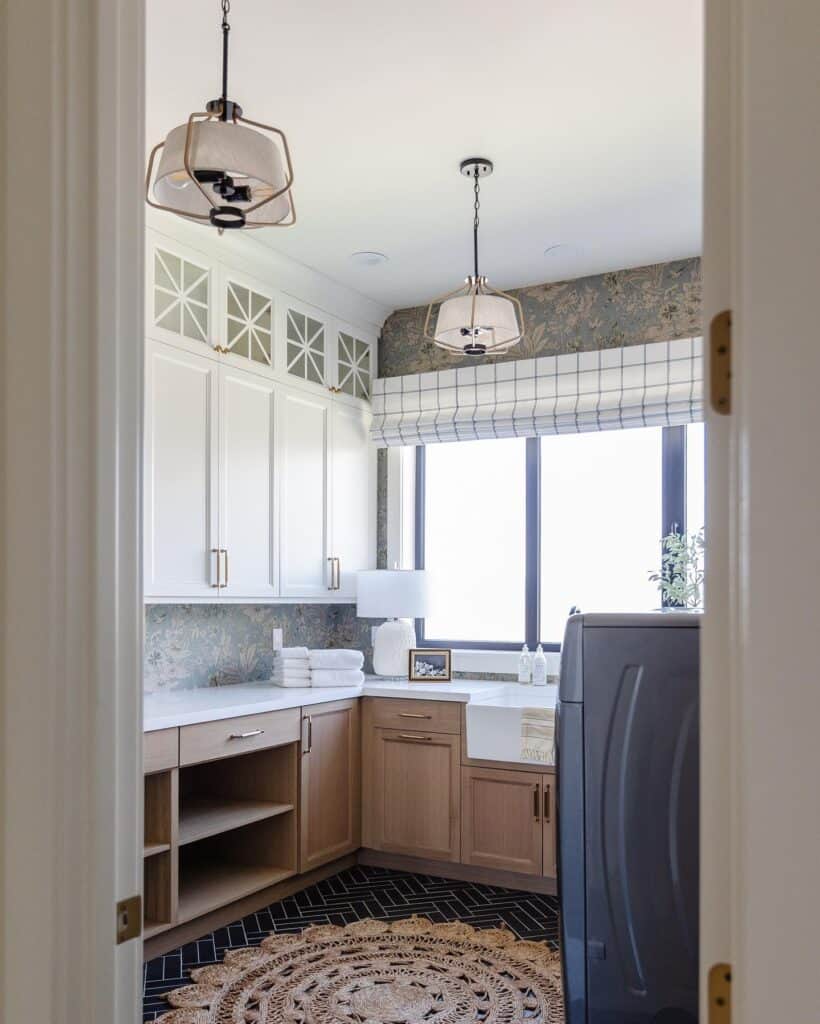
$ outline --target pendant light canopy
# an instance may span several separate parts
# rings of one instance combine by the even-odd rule
[[[474,190],[473,253],[474,257],[473,274],[465,279],[465,286],[432,301],[428,307],[424,329],[424,336],[444,350],[461,355],[479,356],[503,353],[524,338],[523,311],[518,299],[489,285],[486,277],[479,275],[478,258],[479,203],[480,178],[488,176],[493,172],[493,163],[485,158],[474,157],[463,160],[460,166],[461,174],[473,178]],[[434,331],[431,327],[435,306],[439,306]]]
[[[176,127],[151,152],[146,178],[146,201],[151,206],[171,212],[187,219],[211,224],[221,230],[273,226],[287,227],[296,222],[292,193],[293,171],[286,137],[280,129],[244,117],[242,108],[228,97],[228,52],[230,0],[222,0],[222,92],[220,98],[207,102],[205,111],[192,113],[186,122]]]

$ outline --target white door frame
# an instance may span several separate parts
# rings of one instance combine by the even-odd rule
[[[5,6],[0,74],[5,112],[0,134],[5,175],[0,205],[3,281],[0,446],[0,604],[4,631],[0,640],[0,872],[0,1019],[15,1024],[37,1017],[53,1024],[117,1024],[139,1020],[141,943],[115,944],[115,903],[141,890],[141,717],[142,610],[139,550],[143,340],[142,332],[144,13],[142,0],[10,0]]]
[[[733,310],[732,416],[709,416],[707,610],[703,641],[702,710],[702,985],[711,962],[726,961],[733,965],[733,1021],[745,1024],[817,1020],[817,927],[820,911],[817,865],[820,854],[819,760],[820,660],[818,600],[820,497],[820,342],[816,300],[820,267],[820,195],[818,191],[820,82],[817,54],[820,6],[803,0],[711,0],[707,5],[707,105],[704,273],[705,319],[727,306]]]

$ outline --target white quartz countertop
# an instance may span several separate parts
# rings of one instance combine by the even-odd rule
[[[413,683],[368,676],[363,686],[286,688],[277,687],[265,682],[150,693],[144,696],[144,732],[230,718],[270,711],[302,707],[361,696],[372,696],[449,701],[519,707],[553,707],[556,699],[556,686],[537,687],[515,683],[468,679],[456,679],[449,683]]]

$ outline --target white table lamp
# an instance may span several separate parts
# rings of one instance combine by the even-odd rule
[[[376,629],[372,659],[376,675],[408,677],[408,652],[417,645],[414,620],[426,616],[426,573],[422,570],[371,570],[357,573],[357,616],[365,618],[384,618],[388,619]]]

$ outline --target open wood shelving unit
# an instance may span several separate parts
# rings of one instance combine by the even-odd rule
[[[298,743],[281,745],[210,762],[155,772],[145,776],[144,902],[144,935],[145,939],[297,874],[298,839],[297,820],[298,782]]]

